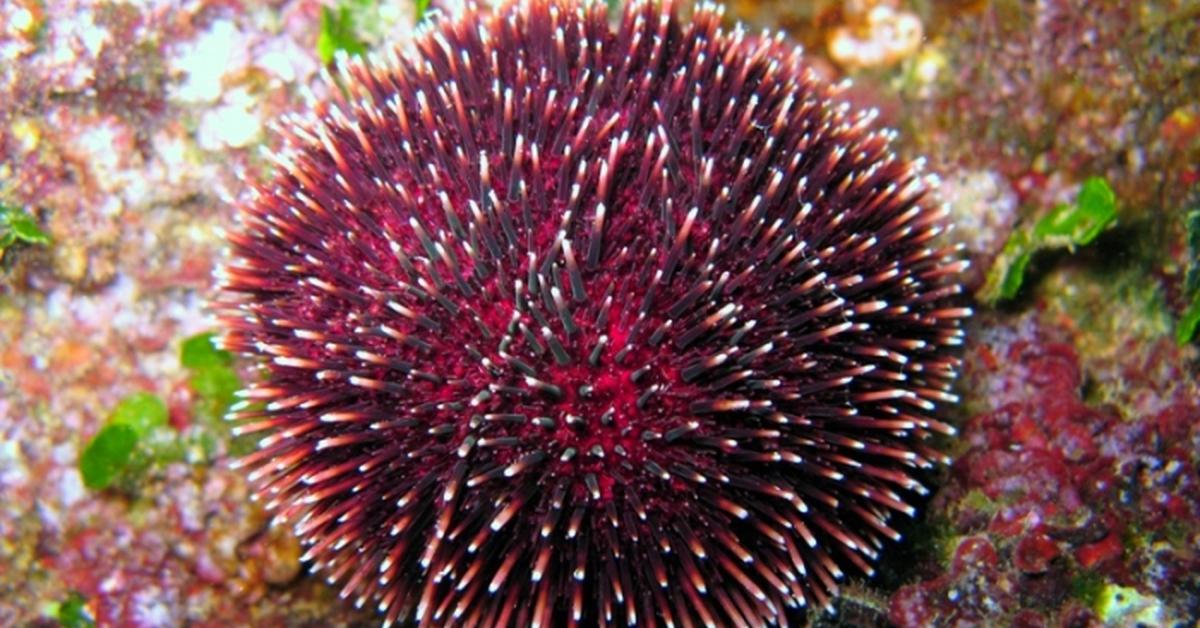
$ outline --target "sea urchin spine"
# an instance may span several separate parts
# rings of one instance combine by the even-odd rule
[[[387,623],[484,625],[785,625],[810,604],[827,607],[846,566],[868,573],[886,539],[900,536],[887,524],[891,513],[914,514],[905,497],[925,491],[915,476],[943,459],[924,439],[952,429],[932,417],[937,404],[950,401],[964,309],[954,304],[963,263],[935,244],[944,212],[925,207],[929,177],[889,152],[890,132],[871,129],[873,114],[851,111],[781,38],[721,28],[721,10],[707,3],[685,22],[665,3],[633,0],[612,29],[601,1],[531,0],[435,21],[389,59],[342,59],[339,91],[305,119],[285,119],[278,175],[243,205],[219,304],[227,348],[258,358],[268,377],[246,389],[233,415],[240,433],[264,433],[259,450],[242,461],[278,520],[290,522],[308,548],[303,558],[359,604],[376,603]]]

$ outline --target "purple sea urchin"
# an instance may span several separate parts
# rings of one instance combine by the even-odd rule
[[[916,165],[898,160],[888,150],[889,133],[870,129],[872,114],[849,111],[782,39],[722,30],[718,8],[705,4],[685,23],[666,5],[634,0],[611,30],[602,1],[534,0],[435,23],[416,36],[413,50],[387,59],[345,62],[342,94],[316,107],[314,119],[285,121],[289,145],[277,177],[243,206],[221,300],[225,347],[259,358],[270,377],[242,392],[240,433],[264,432],[260,449],[243,461],[279,519],[291,522],[308,548],[304,558],[360,604],[372,599],[390,624],[782,624],[807,604],[827,605],[845,565],[869,574],[894,512],[912,513],[905,496],[924,491],[913,473],[942,459],[922,441],[950,428],[931,417],[937,403],[949,402],[964,309],[952,304],[963,263],[933,245],[943,213],[922,206],[928,188]]]

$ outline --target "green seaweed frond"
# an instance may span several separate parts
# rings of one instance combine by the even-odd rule
[[[155,431],[168,425],[168,410],[166,405],[158,396],[145,392],[138,392],[123,398],[112,411],[105,425],[87,444],[80,457],[79,466],[84,485],[91,490],[103,490],[110,486],[122,475],[138,467],[136,454],[140,442],[152,435]]]
[[[351,55],[360,55],[366,53],[367,47],[356,28],[358,20],[356,18],[364,9],[374,5],[374,0],[343,0],[334,7],[323,6],[321,10],[320,23],[317,44],[317,53],[322,63],[328,65],[333,61],[337,51],[341,50]]]
[[[32,216],[23,209],[0,203],[0,258],[2,258],[9,247],[19,242],[34,245],[46,245],[50,243],[50,238],[38,225]]]
[[[1036,253],[1044,250],[1065,249],[1073,252],[1075,248],[1091,244],[1117,217],[1115,194],[1107,182],[1101,177],[1091,177],[1084,182],[1074,203],[1058,206],[1030,227],[1015,230],[990,270],[979,296],[982,301],[991,304],[1016,297],[1022,286],[1026,269]]]
[[[1190,261],[1185,275],[1183,292],[1188,304],[1176,325],[1175,339],[1178,345],[1182,346],[1191,342],[1200,326],[1200,210],[1193,210],[1185,217],[1188,249]]]
[[[214,345],[215,335],[211,332],[204,332],[185,339],[181,346],[180,357],[181,365],[189,371],[189,385],[198,398],[198,413],[203,420],[211,424],[220,421],[225,413],[235,400],[235,394],[242,386],[241,379],[233,366],[234,360],[232,354]]]
[[[95,626],[95,622],[86,606],[87,601],[80,593],[72,591],[68,596],[66,600],[58,604],[53,616],[62,628],[91,628]]]

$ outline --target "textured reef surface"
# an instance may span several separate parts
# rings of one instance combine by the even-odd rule
[[[948,237],[965,245],[976,316],[969,322],[959,406],[947,417],[959,434],[939,444],[955,462],[929,482],[936,489],[915,520],[896,520],[905,539],[887,548],[876,578],[847,576],[833,616],[812,617],[815,625],[978,625],[1065,626],[1190,625],[1200,618],[1200,355],[1189,331],[1200,309],[1200,6],[1187,2],[869,0],[794,2],[734,0],[726,18],[783,31],[804,45],[814,67],[832,81],[850,78],[847,97],[896,130],[904,157],[925,156],[958,226]],[[335,49],[355,53],[405,42],[424,2],[353,0],[147,2],[16,0],[0,5],[0,503],[0,625],[374,625],[378,617],[337,600],[337,591],[303,570],[300,543],[286,527],[274,527],[231,460],[256,446],[220,421],[234,390],[258,375],[206,342],[216,324],[205,306],[214,292],[213,270],[226,258],[218,228],[232,223],[233,201],[275,166],[265,152],[281,142],[271,125],[332,89],[321,76]],[[1100,179],[1114,202],[1094,207],[1084,183]],[[1071,228],[1106,209],[1115,210],[1081,236]]]

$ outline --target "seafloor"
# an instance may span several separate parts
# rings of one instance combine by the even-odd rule
[[[1200,102],[1200,3],[1190,0],[1131,2],[1064,0],[737,1],[727,15],[760,27],[782,28],[808,48],[813,64],[832,79],[853,78],[852,98],[901,132],[900,150],[930,159],[974,267],[969,288],[977,296],[954,421],[961,436],[944,444],[955,459],[919,520],[905,523],[906,541],[889,549],[880,576],[846,582],[836,617],[815,619],[816,625],[965,625],[1063,626],[1192,625],[1200,616],[1200,359],[1187,328],[1200,313]],[[370,26],[351,33],[353,44],[378,48],[410,36],[416,1],[333,0],[90,2],[11,0],[0,3],[0,211],[31,220],[36,229],[5,239],[0,276],[0,625],[370,625],[373,616],[347,609],[325,585],[303,574],[298,543],[286,530],[273,529],[229,460],[244,447],[218,419],[241,372],[221,356],[180,355],[185,341],[215,326],[204,307],[222,251],[218,227],[232,223],[232,201],[271,167],[262,149],[272,145],[271,122],[322,93],[322,6]],[[1057,241],[1030,255],[1019,290],[1000,296],[987,281],[1013,260],[1005,246],[1058,208],[1082,204],[1077,191],[1092,178],[1115,192],[1116,218],[1091,242]],[[81,474],[85,450],[133,394],[163,415],[102,489]]]

